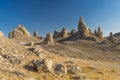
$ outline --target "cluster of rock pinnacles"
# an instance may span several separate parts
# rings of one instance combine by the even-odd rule
[[[91,31],[92,30],[88,28],[85,22],[81,16],[78,24],[78,31],[77,31],[74,29],[72,29],[70,33],[69,33],[65,27],[62,27],[64,28],[60,31],[62,32],[59,32],[55,30],[53,36],[52,33],[47,33],[45,40],[44,38],[44,43],[49,44],[54,44],[54,38],[58,37],[65,38],[66,38],[72,35],[78,33],[81,37],[85,38],[83,37],[94,37],[96,40],[96,38],[103,39],[103,33],[100,27],[98,27],[98,30],[95,30],[94,33]],[[12,39],[13,38],[17,38],[17,37],[21,38],[26,37],[30,37],[31,35],[27,29],[22,25],[18,25],[13,31],[9,33],[8,37]],[[111,43],[116,43],[116,41],[117,41],[112,32],[110,32],[110,35],[108,39]],[[37,30],[35,30],[33,34],[33,37],[39,38]],[[0,37],[4,37],[4,33],[0,31]]]

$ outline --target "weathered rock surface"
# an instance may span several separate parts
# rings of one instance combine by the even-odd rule
[[[72,29],[70,33],[72,35],[76,33],[76,30],[74,29]]]
[[[110,34],[108,40],[112,42],[113,43],[117,43],[117,40],[114,36],[112,32],[110,32]]]
[[[79,32],[81,36],[88,36],[92,35],[92,31],[88,28],[84,21],[82,17],[81,16],[79,21],[78,28],[78,32]]]
[[[76,65],[77,66],[71,66],[68,68],[68,72],[72,74],[81,73],[82,71],[82,69],[80,67]]]
[[[34,37],[38,38],[39,36],[38,35],[38,31],[36,29],[33,34],[33,38]]]
[[[0,32],[0,38],[5,36],[4,35],[4,34],[1,30]]]
[[[60,36],[64,38],[68,36],[68,32],[66,28],[63,27],[63,28],[60,34],[62,35]]]
[[[30,37],[31,36],[27,29],[22,25],[19,25],[15,28],[17,29],[15,29],[11,32],[10,32],[8,37],[11,38],[17,38]]]
[[[4,59],[7,59],[10,63],[15,64],[20,64],[23,58],[21,57],[23,56],[19,56],[11,54],[6,54],[2,55]]]
[[[59,33],[56,29],[54,32],[54,35],[52,36],[56,37],[60,37],[60,31]]]
[[[53,38],[52,33],[48,33],[46,36],[45,40],[44,41],[45,43],[50,44],[54,44],[54,42]]]
[[[53,61],[49,59],[41,59],[43,60],[39,60],[33,61],[34,66],[37,70],[39,72],[43,72],[41,71],[45,72],[49,72],[54,73],[53,65]]]
[[[57,64],[59,63],[55,64],[54,72],[59,75],[62,76],[63,74],[67,74],[67,67],[65,65],[61,64]]]
[[[99,38],[103,38],[103,32],[102,32],[100,27],[97,28],[99,29],[94,31],[94,35]]]
[[[34,48],[29,48],[29,50],[33,52],[35,55],[40,57],[41,58],[45,57],[43,55],[38,49]]]

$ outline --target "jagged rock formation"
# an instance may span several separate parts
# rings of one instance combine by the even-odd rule
[[[78,27],[78,31],[80,34],[80,35],[84,37],[84,36],[88,36],[92,35],[92,31],[88,28],[84,21],[82,17],[81,16],[79,22]]]
[[[44,41],[45,43],[50,44],[54,44],[54,42],[53,38],[52,33],[48,33],[46,36],[46,39]]]
[[[59,37],[60,35],[60,31],[59,33],[56,29],[54,32],[54,36],[53,34],[54,37]]]
[[[116,43],[117,41],[117,40],[114,36],[112,32],[110,32],[110,35],[108,39],[110,41],[113,43]]]
[[[94,35],[99,38],[103,38],[103,32],[102,32],[100,27],[98,27],[98,32],[95,28]]]
[[[70,33],[72,35],[76,33],[76,30],[74,29],[72,29]]]
[[[38,31],[36,29],[33,34],[33,37],[38,37],[36,38],[40,37],[38,35]]]
[[[0,38],[5,36],[4,35],[4,34],[1,30],[0,32]]]
[[[60,34],[62,35],[60,36],[64,38],[68,36],[68,32],[66,28],[63,27],[63,28]]]
[[[15,29],[11,32],[10,32],[8,37],[11,38],[17,38],[30,37],[31,36],[27,29],[22,25],[19,25],[15,28],[17,29]]]

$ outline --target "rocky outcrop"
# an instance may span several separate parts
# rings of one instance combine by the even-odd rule
[[[53,46],[54,42],[53,38],[52,33],[48,33],[46,36],[45,40],[43,41],[47,44],[52,44]]]
[[[114,36],[112,32],[111,31],[108,39],[108,40],[112,42],[112,43],[116,43],[117,41],[117,40]]]
[[[22,56],[18,56],[13,54],[6,54],[2,55],[4,59],[7,59],[10,63],[15,65],[16,64],[20,64],[22,60]]]
[[[11,38],[17,38],[30,37],[31,36],[27,29],[22,25],[19,25],[15,28],[17,29],[15,29],[11,32],[10,32],[8,37]]]
[[[68,36],[68,32],[67,29],[63,27],[63,28],[60,34],[61,34],[61,37],[66,38]]]
[[[95,28],[94,35],[99,38],[103,38],[103,32],[102,32],[100,27],[99,26],[97,31]]]
[[[33,34],[33,38],[34,37],[38,38],[39,36],[38,35],[38,31],[36,29]]]
[[[80,35],[84,37],[84,36],[88,36],[92,35],[92,31],[88,28],[84,21],[82,17],[81,16],[79,22],[78,27],[78,31],[80,34]]]
[[[72,29],[70,33],[72,35],[76,33],[76,30],[74,29]]]
[[[0,32],[0,38],[5,36],[4,35],[4,34],[1,30]]]

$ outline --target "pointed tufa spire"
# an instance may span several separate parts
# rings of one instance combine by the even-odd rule
[[[37,37],[38,39],[38,31],[36,29],[33,34],[33,37]]]
[[[85,23],[84,19],[81,17],[80,18],[78,26],[78,32],[79,32],[81,36],[87,36],[92,35],[92,33],[90,29],[89,29]]]
[[[54,35],[52,36],[57,37],[60,35],[60,31],[59,33],[56,29],[54,32]]]
[[[63,27],[62,31],[61,32],[61,37],[65,37],[64,38],[68,36],[68,32],[66,28]]]
[[[51,45],[52,44],[53,46],[54,42],[53,38],[52,33],[48,33],[46,36],[46,40],[45,38],[44,42]]]
[[[112,43],[116,43],[117,41],[112,32],[110,32],[109,39]]]
[[[103,32],[101,30],[100,26],[97,28],[99,29],[94,31],[94,35],[99,38],[103,38]]]
[[[71,34],[75,34],[76,32],[75,28],[74,30],[73,28],[70,33]]]
[[[5,36],[4,35],[4,34],[1,30],[0,32],[0,38]]]

